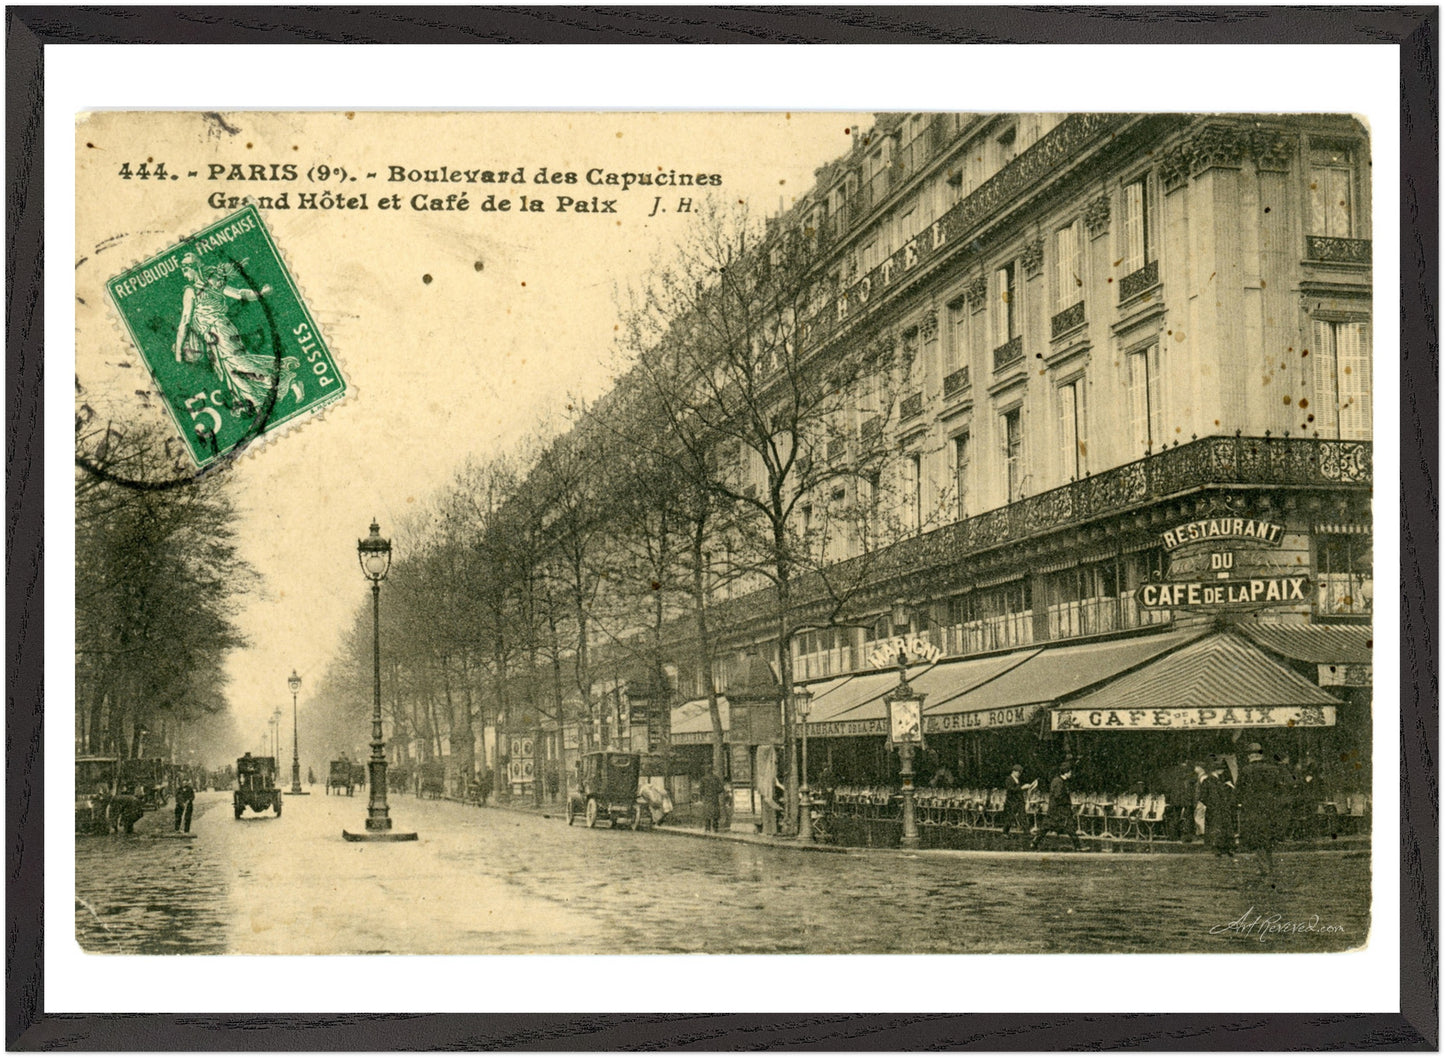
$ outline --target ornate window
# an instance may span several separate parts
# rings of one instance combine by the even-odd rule
[[[1083,300],[1084,283],[1082,276],[1082,242],[1080,230],[1080,223],[1077,219],[1069,224],[1056,230],[1054,234],[1054,248],[1053,314],[1058,315]]]
[[[1015,262],[1009,261],[995,271],[993,309],[994,341],[995,347],[1002,347],[1019,335],[1020,311]]]
[[[1313,415],[1313,427],[1324,437],[1368,441],[1372,435],[1371,378],[1371,346],[1368,322],[1361,321],[1337,322],[1317,319],[1314,323],[1314,343],[1311,357],[1314,379],[1314,407],[1307,412]]]
[[[970,435],[966,432],[954,437],[952,446],[953,476],[956,498],[956,516],[960,521],[968,516],[968,480]]]
[[[1003,452],[1006,470],[1007,502],[1012,503],[1022,498],[1023,472],[1023,443],[1021,423],[1021,408],[1015,408],[1002,414],[1003,436]]]
[[[1123,187],[1121,236],[1122,240],[1120,275],[1126,278],[1146,268],[1156,260],[1157,221],[1150,180],[1145,175]]]
[[[1129,354],[1127,358],[1131,429],[1135,446],[1139,450],[1150,450],[1162,443],[1164,434],[1159,346],[1157,342]]]
[[[1058,386],[1059,441],[1061,462],[1061,483],[1081,479],[1085,472],[1084,395],[1083,379],[1079,378]]]
[[[1355,237],[1355,175],[1354,152],[1348,144],[1333,144],[1316,140],[1311,142],[1309,177],[1310,235],[1349,238]]]

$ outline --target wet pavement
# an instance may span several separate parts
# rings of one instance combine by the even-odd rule
[[[198,794],[192,840],[170,837],[170,812],[148,814],[133,835],[77,838],[76,938],[87,951],[137,953],[891,953],[1169,951],[1328,951],[1362,947],[1368,934],[1369,862],[1367,851],[1295,852],[1279,856],[1274,877],[1261,881],[1250,858],[1220,862],[1208,856],[810,850],[673,831],[590,830],[535,813],[395,796],[391,808],[397,828],[419,832],[416,843],[348,843],[340,831],[363,829],[366,797],[324,796],[319,785],[312,796],[285,799],[283,815],[232,817],[228,793]]]

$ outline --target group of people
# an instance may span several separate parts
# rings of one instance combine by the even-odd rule
[[[1227,762],[1220,756],[1194,765],[1198,783],[1196,818],[1201,810],[1205,842],[1217,857],[1233,859],[1236,848],[1255,852],[1261,873],[1267,875],[1273,871],[1273,849],[1286,837],[1294,798],[1295,777],[1286,767],[1266,760],[1260,744],[1252,743],[1246,747],[1246,763],[1239,768],[1237,777],[1231,779]]]
[[[1217,857],[1233,859],[1236,849],[1255,852],[1262,875],[1273,872],[1273,850],[1287,836],[1296,783],[1294,773],[1283,764],[1267,761],[1260,743],[1251,743],[1245,747],[1246,762],[1235,777],[1223,755],[1193,763],[1194,780],[1184,810],[1186,820],[1181,838],[1202,827],[1204,840]],[[1075,849],[1080,848],[1072,799],[1073,759],[1064,758],[1050,782],[1048,809],[1029,845],[1036,850],[1050,833],[1067,837]],[[1038,786],[1038,780],[1024,785],[1022,764],[1014,764],[1006,781],[1003,832],[1029,829],[1025,811],[1028,792]]]

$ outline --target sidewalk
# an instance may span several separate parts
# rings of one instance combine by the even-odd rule
[[[1112,842],[1107,849],[1100,838],[1081,838],[1082,852],[1069,850],[1059,838],[1051,836],[1045,848],[989,848],[967,849],[929,847],[909,850],[896,847],[839,846],[798,842],[795,837],[781,835],[772,837],[735,831],[707,832],[697,825],[665,823],[650,828],[652,832],[696,839],[765,846],[839,855],[918,855],[939,857],[1004,858],[1030,857],[1043,859],[1064,855],[1069,858],[1108,859],[1208,854],[1209,850],[1201,841],[1186,845],[1161,841],[1149,847],[1135,842]],[[1369,836],[1349,836],[1326,842],[1291,842],[1276,848],[1276,856],[1326,852],[1355,855],[1368,855],[1371,845]],[[489,803],[485,808],[529,814],[565,823],[565,806],[549,804],[538,807],[533,802],[520,800],[506,804]]]

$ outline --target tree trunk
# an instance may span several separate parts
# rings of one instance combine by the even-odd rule
[[[692,572],[695,627],[698,641],[698,662],[709,705],[712,734],[713,770],[718,777],[726,776],[725,759],[726,751],[719,702],[712,670],[713,662],[709,627],[707,617],[707,589],[705,577],[704,527],[700,521],[695,524],[692,545]]]

